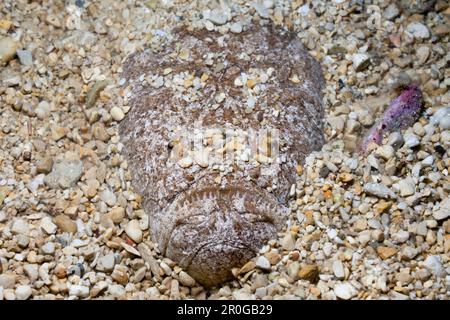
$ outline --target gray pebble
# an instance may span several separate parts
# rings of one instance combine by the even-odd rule
[[[50,187],[54,189],[66,189],[74,186],[81,177],[83,173],[83,165],[82,161],[78,160],[56,160],[53,166],[51,173],[45,177],[44,182]]]
[[[31,51],[18,49],[16,52],[22,65],[24,65],[28,66],[33,64],[33,60]]]

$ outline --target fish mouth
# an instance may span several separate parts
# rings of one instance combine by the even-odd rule
[[[267,241],[275,237],[278,230],[282,228],[287,212],[287,208],[280,204],[273,194],[260,188],[240,186],[235,185],[220,189],[210,187],[186,192],[175,199],[169,207],[166,213],[177,217],[166,243],[165,250],[165,255],[174,260],[201,284],[210,287],[232,278],[231,268],[240,267],[253,257]]]

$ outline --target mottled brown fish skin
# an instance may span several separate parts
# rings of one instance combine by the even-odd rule
[[[320,149],[323,143],[322,124],[323,117],[322,94],[323,78],[319,64],[304,49],[296,35],[266,26],[255,26],[246,32],[224,35],[203,30],[191,31],[181,28],[173,31],[173,40],[159,52],[146,51],[134,54],[125,62],[123,75],[131,92],[130,101],[131,110],[120,124],[120,133],[129,167],[133,176],[132,186],[143,196],[143,206],[149,216],[151,239],[158,244],[161,252],[184,268],[200,283],[206,286],[213,286],[232,278],[231,268],[241,266],[254,256],[267,241],[275,237],[277,232],[285,226],[288,214],[287,203],[289,191],[296,178],[296,168],[311,151]],[[280,163],[264,164],[247,163],[233,166],[233,170],[220,177],[220,171],[210,166],[202,167],[194,163],[186,169],[170,163],[171,132],[178,127],[188,131],[194,128],[207,129],[213,127],[224,127],[243,130],[276,129],[280,132],[280,156],[286,160]],[[157,86],[142,81],[147,75],[162,76],[167,68],[172,69],[169,78],[182,72],[198,77],[204,74],[209,76],[202,87],[194,92],[189,88],[184,92],[165,85]],[[253,110],[246,113],[247,99],[245,88],[237,87],[233,82],[243,72],[249,73],[252,68],[259,70],[273,69],[273,74],[267,82],[258,84],[260,88]],[[226,96],[214,109],[211,105],[220,92]],[[206,63],[208,56],[214,54],[212,63]],[[180,56],[181,49],[189,53]]]

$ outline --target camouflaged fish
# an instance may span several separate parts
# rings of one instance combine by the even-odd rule
[[[231,269],[240,267],[253,257],[268,240],[273,239],[286,224],[288,213],[287,204],[290,187],[295,183],[297,167],[311,151],[320,149],[324,141],[322,130],[323,113],[322,98],[323,78],[320,66],[304,49],[295,34],[275,29],[271,26],[257,26],[238,34],[188,30],[181,28],[173,31],[173,40],[156,53],[149,49],[132,55],[124,64],[125,91],[129,92],[131,110],[120,124],[120,134],[133,178],[132,183],[143,199],[142,205],[149,216],[151,240],[157,243],[162,254],[175,261],[200,283],[206,286],[212,286],[233,278]]]

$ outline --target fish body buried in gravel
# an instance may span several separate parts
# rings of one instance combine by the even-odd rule
[[[181,28],[174,30],[172,41],[156,53],[149,50],[133,54],[125,61],[123,74],[131,108],[126,117],[120,124],[120,134],[135,190],[142,195],[142,205],[148,215],[151,240],[157,244],[162,254],[175,261],[203,286],[213,286],[233,278],[231,269],[240,267],[253,257],[268,240],[273,239],[286,224],[289,213],[287,203],[291,186],[295,183],[297,167],[311,151],[320,149],[324,141],[322,129],[323,112],[322,99],[323,78],[320,66],[304,49],[295,34],[278,30],[271,26],[254,26],[250,30],[237,34],[221,34],[204,30],[191,31]],[[194,143],[182,143],[183,138],[198,140]]]
[[[373,142],[377,144],[381,143],[384,134],[391,131],[403,129],[414,124],[420,113],[422,106],[422,93],[418,86],[414,84],[412,84],[405,89],[398,97],[391,101],[389,106],[382,115],[380,119],[376,123],[368,132],[363,139],[360,148],[360,153],[364,154],[367,152],[369,144]]]

